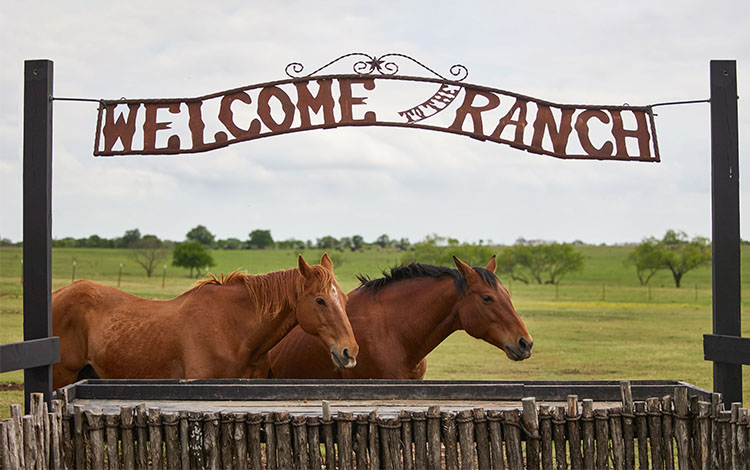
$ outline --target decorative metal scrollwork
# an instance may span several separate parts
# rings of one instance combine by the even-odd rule
[[[468,76],[468,69],[464,66],[460,64],[456,64],[450,67],[449,71],[453,78],[449,79],[431,69],[415,59],[406,55],[398,53],[389,53],[377,56],[356,52],[343,55],[331,61],[319,68],[308,74],[303,74],[304,67],[301,63],[295,62],[288,64],[285,68],[285,74],[291,78],[304,78],[311,77],[335,63],[350,57],[363,57],[363,60],[358,60],[353,64],[352,68],[355,73],[361,75],[369,75],[377,73],[388,76],[395,76],[399,70],[399,66],[390,58],[400,58],[407,59],[433,74],[443,80],[447,81],[451,80],[460,82]]]

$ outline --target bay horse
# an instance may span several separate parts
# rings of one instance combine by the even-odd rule
[[[294,329],[268,353],[267,359],[256,366],[254,375],[277,378],[344,378],[423,379],[426,369],[426,356],[454,331],[464,329],[469,335],[483,340],[503,350],[508,358],[517,361],[530,357],[533,340],[513,306],[508,292],[495,275],[496,260],[494,255],[485,268],[472,268],[457,258],[453,257],[457,270],[448,268],[415,263],[392,269],[381,278],[372,280],[359,276],[361,285],[349,293],[347,312],[360,348],[358,366],[348,369],[333,368],[325,359],[325,351],[314,338],[298,328]]]
[[[257,275],[234,273],[201,281],[182,295],[169,300],[154,300],[138,297],[98,283],[82,280],[56,290],[52,295],[53,336],[60,336],[60,362],[53,366],[53,386],[58,388],[76,381],[80,371],[92,368],[99,378],[237,378],[249,376],[252,364],[262,357],[296,325],[326,345],[329,357],[337,367],[354,367],[359,349],[345,311],[347,296],[339,287],[333,272],[333,265],[327,253],[322,256],[320,265],[309,266],[300,254],[296,268]]]

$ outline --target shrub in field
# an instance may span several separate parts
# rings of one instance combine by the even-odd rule
[[[406,264],[413,262],[417,262],[451,267],[454,266],[453,256],[455,256],[471,266],[477,266],[481,267],[485,266],[492,256],[496,254],[494,248],[486,245],[465,244],[459,244],[457,240],[433,235],[428,237],[423,241],[411,245],[411,250],[401,257],[401,263]]]
[[[169,253],[168,249],[163,242],[154,235],[146,235],[141,238],[134,241],[129,244],[130,256],[137,263],[146,270],[147,277],[151,277],[154,270],[163,260],[167,259]]]

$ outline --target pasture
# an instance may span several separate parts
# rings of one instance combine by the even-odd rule
[[[711,269],[704,267],[685,274],[682,289],[675,288],[670,274],[662,271],[651,280],[651,288],[640,286],[633,268],[623,265],[622,261],[632,247],[583,246],[578,248],[586,258],[583,271],[567,275],[560,285],[527,285],[511,280],[501,272],[499,276],[511,292],[515,306],[534,338],[534,351],[531,358],[522,362],[510,362],[502,352],[461,332],[454,333],[428,357],[427,379],[575,380],[640,379],[684,380],[707,389],[712,389],[712,364],[703,360],[702,334],[711,333]],[[151,298],[171,298],[188,289],[196,280],[187,278],[187,270],[167,265],[166,274],[160,266],[151,279],[128,255],[128,250],[55,248],[53,252],[53,288],[59,288],[71,282],[75,260],[75,279],[90,279],[116,287],[121,262],[123,266],[120,288],[134,294]],[[22,340],[21,248],[0,246],[0,344]],[[218,250],[212,252],[216,264],[210,272],[227,273],[238,269],[253,273],[262,273],[296,266],[296,252],[285,250]],[[380,270],[399,263],[403,252],[392,249],[371,249],[360,252],[332,252],[335,270],[342,289],[349,291],[357,285],[356,273],[378,278]],[[23,371],[0,374],[0,417],[8,416],[8,403],[22,403],[22,391],[3,391],[7,384],[23,382]],[[749,337],[750,251],[745,248],[742,253],[743,297],[743,335]],[[310,263],[319,263],[321,251],[309,250],[302,253]],[[743,403],[750,403],[750,386],[745,378]],[[750,368],[742,368],[746,377]]]

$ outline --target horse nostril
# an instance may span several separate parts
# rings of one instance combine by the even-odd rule
[[[531,350],[532,346],[533,343],[531,343],[525,340],[525,338],[520,338],[519,341],[519,345],[522,351],[524,351]]]
[[[342,351],[342,354],[345,359],[351,359],[351,357],[348,348],[344,348]]]

